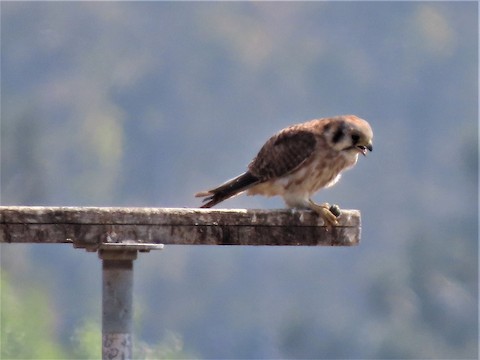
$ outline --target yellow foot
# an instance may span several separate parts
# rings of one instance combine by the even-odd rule
[[[325,225],[329,228],[333,226],[337,226],[338,222],[337,217],[340,216],[340,208],[336,205],[331,206],[327,203],[321,204],[317,204],[310,200],[309,201],[309,207],[314,211],[320,215],[324,221]]]

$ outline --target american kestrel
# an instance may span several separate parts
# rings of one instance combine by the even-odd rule
[[[368,122],[354,115],[343,115],[327,118],[317,119],[287,127],[274,135],[266,142],[248,166],[247,171],[236,177],[213,189],[195,194],[196,197],[205,197],[202,208],[209,208],[227,199],[244,192],[248,195],[282,196],[287,206],[293,208],[311,209],[321,216],[327,226],[338,225],[337,217],[340,213],[338,208],[332,208],[328,203],[316,204],[311,200],[311,196],[320,189],[329,187],[335,184],[340,178],[342,171],[351,167],[356,164],[359,154],[366,155],[367,151],[373,151],[372,141],[373,133]]]

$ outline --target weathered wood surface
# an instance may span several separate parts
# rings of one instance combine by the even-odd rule
[[[339,220],[339,226],[329,229],[323,225],[323,220],[311,211],[287,210],[254,210],[236,209],[232,210],[184,208],[118,208],[96,207],[28,207],[0,206],[0,243],[73,243],[75,247],[95,248],[104,243],[152,243],[194,245],[280,245],[307,246],[348,246],[358,244],[360,239],[360,212],[356,210],[343,210]]]

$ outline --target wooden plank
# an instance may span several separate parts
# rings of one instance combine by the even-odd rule
[[[361,228],[359,210],[343,210],[339,220],[339,226],[329,229],[324,226],[323,221],[317,214],[307,210],[259,210],[231,209],[163,208],[73,207],[25,207],[5,206],[0,208],[0,243],[72,243],[77,247],[94,247],[106,242],[119,243],[129,241],[140,243],[157,243],[181,245],[240,245],[347,246],[359,244]]]

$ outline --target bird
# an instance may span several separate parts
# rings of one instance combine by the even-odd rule
[[[338,182],[344,170],[349,169],[357,163],[359,154],[366,156],[368,151],[373,151],[373,132],[369,122],[355,115],[341,115],[310,120],[306,122],[289,126],[281,130],[268,139],[243,173],[212,189],[196,193],[195,196],[204,198],[202,208],[210,208],[223,201],[242,193],[249,195],[278,196],[282,197],[287,207],[292,208],[313,210],[324,220],[324,224],[329,227],[338,225],[339,208],[326,203],[317,204],[310,197],[321,189],[330,187]]]

